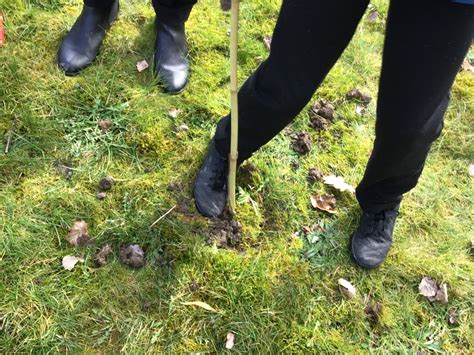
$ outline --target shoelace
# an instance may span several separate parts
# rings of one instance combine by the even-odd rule
[[[373,233],[376,232],[383,232],[385,228],[386,215],[384,211],[376,213],[365,213],[364,215],[363,222],[366,226],[367,232],[365,236],[370,236],[376,239],[383,239],[383,233]]]

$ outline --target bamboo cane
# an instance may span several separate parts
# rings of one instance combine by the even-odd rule
[[[230,82],[231,104],[231,142],[229,158],[228,198],[230,210],[232,214],[235,214],[236,208],[236,202],[235,198],[236,192],[236,176],[238,153],[238,90],[237,69],[238,33],[239,11],[239,0],[232,0],[231,5],[231,25],[230,48]]]

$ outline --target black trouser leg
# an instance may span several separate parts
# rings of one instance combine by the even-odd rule
[[[350,41],[361,18],[368,4],[368,0],[349,0],[337,1],[315,0],[284,0],[274,33],[270,56],[245,83],[239,92],[239,159],[247,158],[276,135],[302,110]],[[224,155],[228,155],[230,135],[230,117],[225,117],[218,125],[215,138],[217,150]]]
[[[96,8],[107,8],[111,6],[115,1],[116,0],[84,0],[84,4],[87,6],[93,7]]]
[[[193,6],[197,3],[197,0],[152,0],[153,6],[155,10],[158,23],[159,22],[169,24],[180,24],[186,22],[189,16]]]
[[[363,179],[357,189],[357,197],[362,208],[367,211],[376,212],[394,207],[401,201],[402,195],[411,189],[416,185],[432,143],[439,135],[442,129],[444,114],[447,108],[449,91],[472,41],[474,28],[474,6],[455,4],[448,1],[420,0],[416,1],[404,0],[391,1],[387,25],[382,71],[379,89],[375,145]]]

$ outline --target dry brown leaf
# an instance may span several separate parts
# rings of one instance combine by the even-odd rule
[[[171,118],[176,119],[182,112],[182,110],[176,108],[172,108],[168,110],[168,113]]]
[[[189,127],[185,124],[180,124],[182,125],[177,126],[176,131],[179,132],[185,132],[189,131]]]
[[[311,203],[314,209],[315,208],[332,214],[336,213],[336,198],[332,195],[318,195],[315,194],[311,195]]]
[[[342,278],[338,280],[338,282],[339,288],[341,292],[342,293],[350,299],[354,298],[355,297],[357,293],[356,289],[350,282]]]
[[[96,266],[99,267],[105,266],[107,262],[107,257],[111,252],[112,254],[112,247],[111,249],[110,245],[106,244],[98,253],[94,258],[94,261]]]
[[[352,193],[355,193],[355,188],[352,186],[346,183],[343,177],[338,177],[334,175],[324,176],[323,179],[324,183],[333,187],[341,192],[348,191]]]
[[[419,290],[420,294],[428,298],[432,302],[436,301],[444,304],[448,304],[448,293],[447,284],[443,283],[439,285],[432,279],[428,277],[424,277],[421,281],[419,285]]]
[[[120,257],[122,262],[127,265],[133,268],[139,268],[144,266],[145,262],[144,256],[145,256],[144,252],[139,245],[135,244],[136,245],[130,245],[126,247],[122,247],[120,251]]]
[[[196,306],[204,309],[208,311],[218,313],[218,311],[208,304],[204,302],[200,301],[194,301],[190,302],[184,302],[182,303],[183,305]]]
[[[469,164],[468,169],[468,174],[472,177],[474,177],[474,163],[470,163],[472,164]]]
[[[68,255],[66,256],[64,256],[62,260],[62,264],[63,268],[69,271],[71,271],[75,266],[78,262],[84,262],[84,259],[74,256]]]
[[[142,60],[142,61],[137,62],[136,67],[138,71],[139,72],[143,72],[145,70],[149,67],[149,65],[146,60]]]
[[[448,293],[447,284],[445,283],[443,283],[440,285],[435,297],[435,300],[443,304],[447,304],[448,302]]]
[[[235,335],[231,332],[229,332],[226,337],[226,341],[225,346],[226,349],[230,350],[234,347],[235,343]]]
[[[424,277],[421,281],[419,285],[419,293],[424,296],[430,299],[430,300],[435,298],[438,290],[438,286],[436,282],[432,279],[428,277]]]
[[[82,221],[76,221],[71,228],[66,238],[69,243],[74,246],[86,246],[94,244],[95,240],[91,238],[88,234],[88,226],[85,221],[81,220]]]

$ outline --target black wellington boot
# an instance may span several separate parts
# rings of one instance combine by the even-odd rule
[[[71,29],[64,39],[59,49],[58,56],[58,65],[64,71],[66,75],[74,75],[91,64],[99,53],[100,47],[108,29],[117,18],[119,5],[118,0],[116,0],[111,6],[103,9],[84,5],[83,10]]]
[[[200,171],[197,176],[194,187],[194,195],[196,207],[201,214],[207,217],[219,217],[224,211],[226,206],[227,198],[228,161],[227,157],[224,157],[216,150],[214,141],[213,139],[208,148],[208,151]]]
[[[353,234],[351,242],[351,251],[352,257],[357,264],[363,268],[369,269],[373,269],[379,266],[385,260],[393,241],[393,232],[396,219],[399,213],[399,205],[394,208],[376,213],[363,212],[359,226],[355,233]]]
[[[188,52],[185,31],[185,22],[177,24],[166,24],[156,21],[156,37],[154,59],[154,64],[155,72],[162,82],[166,92],[176,94],[182,91],[188,82],[189,67],[189,63],[187,58]]]

